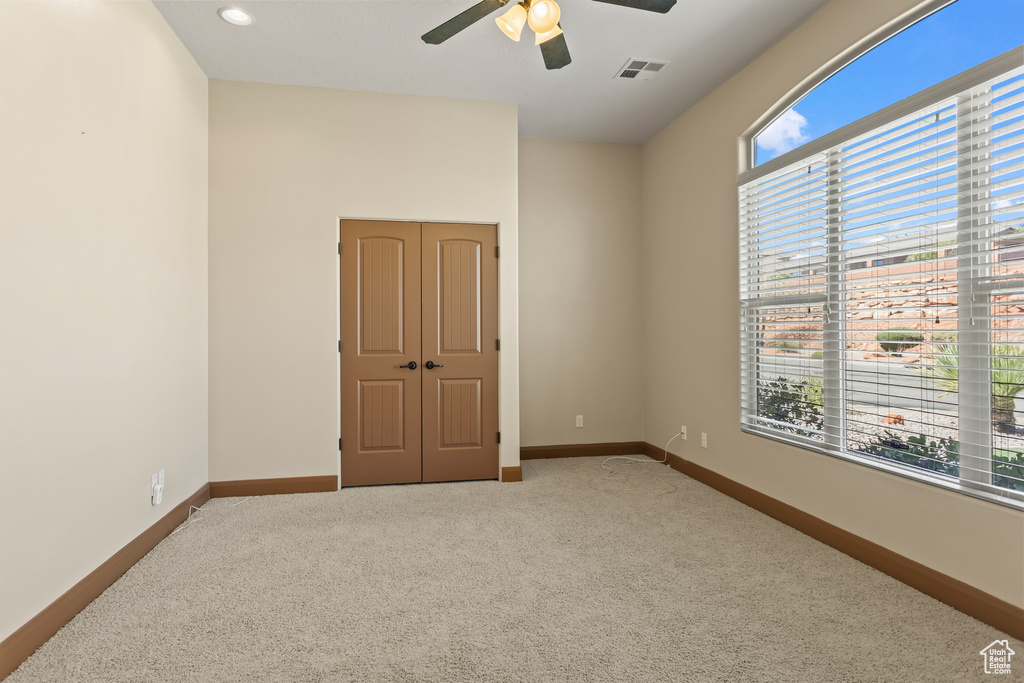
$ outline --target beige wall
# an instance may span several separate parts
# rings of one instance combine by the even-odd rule
[[[0,639],[4,639],[207,481],[207,80],[150,2],[0,2],[0,339]],[[150,506],[150,474],[165,468],[167,492],[160,507]]]
[[[206,481],[338,473],[337,218],[498,222],[501,244],[502,466],[519,464],[518,271],[522,252],[522,442],[527,445],[632,440],[660,443],[685,422],[693,436],[674,452],[1016,604],[1024,605],[1024,520],[1019,512],[739,433],[736,190],[738,136],[809,73],[914,3],[909,0],[837,0],[672,124],[642,148],[516,139],[515,105],[223,82],[209,83],[149,2],[0,3],[0,121],[5,131],[0,183],[0,543],[0,639],[6,637]],[[168,489],[161,507],[149,504],[149,474],[164,468]],[[207,253],[210,267],[209,356],[207,352]],[[700,431],[709,432],[710,449],[699,449]],[[576,430],[573,417],[583,413],[587,426]]]
[[[522,442],[525,446],[642,440],[643,435],[642,374],[640,192],[640,148],[635,146],[522,139],[519,144],[521,375]],[[584,428],[575,428],[575,415],[584,414]]]
[[[322,89],[210,81],[210,480],[337,475],[339,471],[339,355],[337,351],[339,309],[338,218],[494,223],[500,226],[500,407],[502,467],[518,465],[519,432],[517,320],[517,117],[515,105]]]
[[[846,48],[916,4],[909,0],[836,0],[643,145],[643,170],[646,440],[661,444],[682,424],[689,426],[690,440],[672,450],[682,456],[1014,604],[1024,606],[1024,516],[1020,512],[740,432],[737,187],[739,136],[794,86]],[[709,449],[700,449],[699,432],[709,433]]]

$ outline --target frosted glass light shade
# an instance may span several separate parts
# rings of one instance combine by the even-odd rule
[[[561,28],[556,25],[553,29],[545,33],[536,33],[536,40],[535,44],[538,45],[547,41],[559,35],[563,32]]]
[[[528,19],[528,12],[525,6],[521,2],[510,8],[507,12],[495,20],[499,28],[511,39],[518,42],[520,39],[522,30]]]
[[[560,19],[560,9],[557,3],[553,0],[534,0],[530,8],[528,15],[529,27],[539,34],[547,33],[557,26]]]

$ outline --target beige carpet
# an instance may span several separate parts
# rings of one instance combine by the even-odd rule
[[[94,681],[603,681],[619,683],[634,681],[985,681],[979,650],[1004,635],[694,481],[664,471],[662,479],[601,480],[600,458],[524,462],[522,484],[487,482],[380,487],[311,494],[211,501],[193,524],[168,538],[17,670],[8,683]],[[1017,654],[1012,681],[1024,673],[1024,644],[1010,640]]]

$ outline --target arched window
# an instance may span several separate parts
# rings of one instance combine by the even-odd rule
[[[959,0],[889,39],[841,70],[779,115],[752,140],[760,163],[740,174],[740,246],[742,430],[1015,507],[1024,508],[1024,45],[1024,4],[1018,0]]]
[[[848,64],[805,94],[794,104],[782,104],[776,117],[752,139],[753,165],[758,165],[856,121],[1020,45],[1024,31],[1024,3],[1019,0],[957,0],[907,27]]]

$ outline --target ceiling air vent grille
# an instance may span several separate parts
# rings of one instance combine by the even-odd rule
[[[618,71],[615,77],[640,81],[649,81],[654,79],[658,74],[669,62],[665,61],[643,60],[630,58]]]

